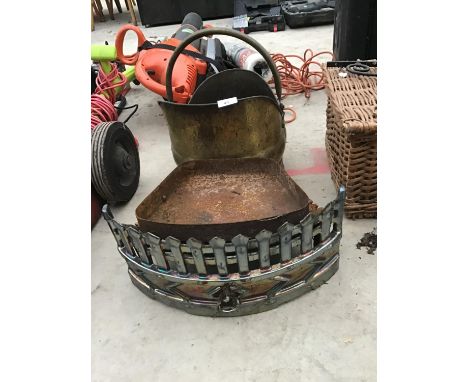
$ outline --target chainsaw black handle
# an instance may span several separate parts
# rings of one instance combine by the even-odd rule
[[[181,52],[192,42],[202,37],[214,35],[225,35],[237,38],[248,44],[259,52],[265,60],[273,76],[278,102],[281,102],[282,89],[280,77],[276,67],[270,55],[261,44],[251,37],[232,29],[222,28],[210,28],[199,30],[189,36],[179,44],[172,54],[167,67],[166,74],[166,96],[169,102],[173,102],[172,81],[172,75],[174,66],[177,59]]]

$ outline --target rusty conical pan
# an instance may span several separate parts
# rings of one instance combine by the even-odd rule
[[[193,236],[205,242],[216,236],[231,238],[239,234],[253,236],[263,229],[274,231],[286,221],[296,225],[309,211],[310,200],[304,192],[287,174],[282,166],[274,160],[263,158],[244,158],[242,159],[226,159],[195,161],[186,162],[180,165],[152,192],[146,197],[136,210],[136,217],[142,231],[151,232],[160,237],[172,236],[184,241]]]

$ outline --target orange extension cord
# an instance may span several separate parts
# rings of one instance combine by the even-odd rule
[[[334,59],[333,53],[328,51],[322,51],[314,54],[311,49],[306,49],[304,53],[303,57],[296,55],[286,55],[279,53],[270,54],[273,60],[279,73],[283,90],[282,99],[290,95],[304,93],[305,98],[310,98],[312,90],[319,90],[325,88],[324,77],[321,67],[321,63],[315,59],[322,55],[329,55]],[[292,108],[288,107],[283,110],[292,112],[292,117],[284,122],[289,123],[296,119],[296,113]],[[290,59],[295,59],[302,63],[299,67],[292,64]],[[273,78],[268,83],[273,84]]]

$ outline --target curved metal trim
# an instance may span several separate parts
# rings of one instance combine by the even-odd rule
[[[248,275],[239,275],[239,273],[232,273],[224,276],[216,275],[210,275],[202,277],[194,274],[188,274],[184,275],[174,271],[169,271],[165,272],[151,267],[144,266],[141,262],[137,261],[138,257],[130,255],[122,246],[118,248],[120,255],[128,262],[132,264],[143,272],[146,272],[173,282],[213,284],[218,284],[231,283],[236,281],[249,282],[262,280],[272,278],[286,272],[291,271],[300,266],[311,262],[325,253],[333,247],[341,238],[341,231],[338,231],[331,237],[314,249],[307,253],[299,256],[293,259],[289,262],[285,264],[280,263],[272,266],[263,272],[261,269],[252,270]]]
[[[134,285],[147,296],[175,308],[181,309],[190,314],[206,316],[231,317],[244,315],[258,313],[273,309],[304,294],[309,291],[318,288],[335,274],[339,266],[339,254],[336,254],[316,272],[307,279],[299,281],[292,285],[283,288],[279,288],[271,293],[264,295],[246,298],[238,297],[235,301],[234,305],[223,308],[219,302],[215,300],[198,299],[172,294],[159,288],[151,288],[145,281],[129,268],[128,272],[131,280]]]

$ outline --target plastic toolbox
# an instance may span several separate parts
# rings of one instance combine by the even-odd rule
[[[275,32],[285,30],[286,23],[284,17],[281,13],[281,7],[278,0],[235,0],[234,5],[234,9],[233,28],[244,33],[248,33],[256,31],[268,31]]]
[[[281,2],[281,11],[285,18],[287,25],[292,28],[296,28],[324,24],[329,24],[334,22],[335,6],[335,0],[289,0]]]

